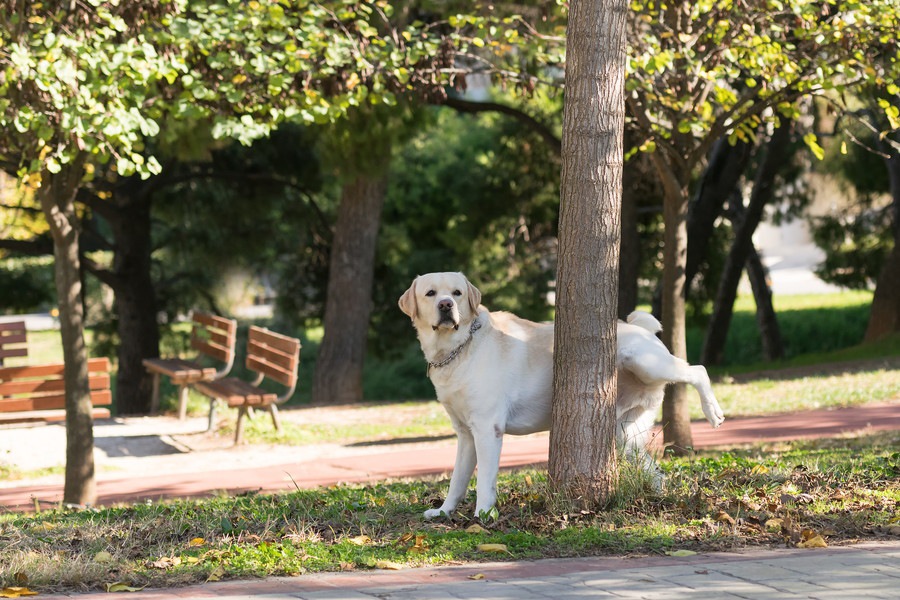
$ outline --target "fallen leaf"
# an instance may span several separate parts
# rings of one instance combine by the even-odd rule
[[[466,533],[473,534],[484,533],[488,533],[488,530],[478,524],[473,524],[466,528]]]
[[[684,549],[679,550],[671,551],[666,551],[667,555],[675,557],[684,557],[693,556],[697,554],[697,552]]]
[[[530,475],[526,475],[524,479],[527,486],[531,487],[534,484]]]
[[[481,580],[485,579],[485,575],[481,573],[477,574],[476,574],[468,576],[468,579],[475,580]]]
[[[115,582],[106,584],[106,590],[108,593],[127,592],[137,592],[143,590],[146,586],[137,587],[121,582]]]
[[[57,524],[50,522],[44,522],[34,526],[32,529],[33,532],[47,532],[51,531],[57,527]]]
[[[900,536],[900,525],[892,525],[887,528],[888,533],[892,534],[890,535]]]
[[[798,543],[798,548],[826,548],[827,544],[823,538],[820,535],[816,535],[808,539]]]
[[[375,568],[386,570],[401,570],[405,567],[398,563],[386,560],[377,560],[375,564]]]
[[[425,543],[426,537],[425,535],[415,535],[415,541],[414,545],[407,550],[407,552],[414,553],[423,553],[427,551],[427,544]]]
[[[210,573],[205,582],[213,582],[220,581],[225,574],[225,570],[223,566],[219,565]]]
[[[778,529],[779,531],[783,524],[783,520],[779,518],[773,518],[766,521],[764,525],[767,530]]]
[[[416,537],[415,534],[411,533],[412,532],[407,532],[402,535],[398,540],[399,545],[400,544],[405,544],[411,541]]]
[[[734,525],[736,520],[732,517],[725,511],[720,511],[714,516],[714,520],[718,522],[725,522]]]
[[[110,552],[104,551],[99,551],[94,557],[94,561],[100,563],[105,563],[112,562],[113,558]]]
[[[201,546],[205,544],[206,542],[204,538],[197,537],[190,540],[188,545],[191,547]]]
[[[768,473],[770,471],[766,466],[759,464],[752,466],[750,473],[753,475],[756,475]]]
[[[0,589],[0,598],[17,598],[29,596],[36,596],[37,593],[25,587],[10,587],[6,588]]]
[[[348,538],[348,542],[355,545],[359,546],[363,546],[368,544],[372,541],[370,537],[366,535],[360,535],[352,538]]]
[[[508,553],[508,549],[505,544],[491,543],[484,544],[480,544],[476,546],[476,550],[480,552],[493,553]]]

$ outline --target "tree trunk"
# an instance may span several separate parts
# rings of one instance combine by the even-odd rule
[[[864,338],[864,342],[870,342],[891,334],[900,331],[900,152],[886,142],[882,142],[879,147],[886,154],[885,163],[888,170],[890,191],[892,199],[892,227],[894,235],[894,247],[886,259],[878,278],[872,304],[870,317]],[[900,137],[894,134],[894,138]]]
[[[561,189],[553,393],[549,461],[549,476],[555,490],[594,508],[607,500],[617,481],[615,446],[616,350],[616,321],[623,150],[626,3],[622,0],[578,0],[571,2],[567,42],[566,87],[563,129]]]
[[[716,143],[711,154],[708,165],[703,174],[701,184],[695,198],[690,204],[688,218],[688,251],[687,249],[685,284],[686,295],[690,295],[690,288],[702,264],[706,261],[709,250],[709,244],[715,228],[715,221],[722,212],[725,203],[731,193],[737,186],[751,156],[751,145],[740,141],[733,146],[724,139]]]
[[[662,294],[662,340],[672,355],[686,360],[685,283],[685,270],[687,250],[687,226],[688,198],[686,185],[676,188],[667,186],[664,202],[664,264]],[[693,447],[689,408],[685,384],[670,384],[666,389],[662,412],[664,442],[672,453],[682,456]]]
[[[784,344],[772,299],[772,293],[767,271],[756,248],[751,244],[750,252],[746,265],[747,272],[756,304],[756,320],[760,333],[763,358],[767,361],[775,361],[784,358]]]
[[[777,173],[785,161],[788,153],[792,121],[783,120],[770,139],[765,154],[756,175],[749,205],[735,232],[735,237],[725,264],[713,308],[713,313],[708,324],[701,357],[703,364],[721,364],[724,358],[725,343],[732,316],[739,282],[752,247],[752,236],[762,219],[765,207],[773,196]]]
[[[115,247],[112,278],[118,321],[118,367],[116,383],[116,413],[125,415],[148,414],[151,410],[153,378],[144,370],[142,359],[159,356],[159,336],[155,290],[151,274],[151,255],[152,249],[150,203],[128,197],[115,206],[116,214],[109,220],[113,231]]]
[[[324,324],[324,338],[317,356],[311,397],[315,403],[341,403],[358,402],[363,399],[362,376],[372,302],[373,268],[377,237],[387,184],[386,177],[360,175],[343,187],[331,252]]]
[[[621,237],[619,266],[618,317],[624,320],[636,307],[638,299],[638,281],[640,262],[640,238],[638,228],[638,209],[637,198],[629,192],[631,186],[623,185],[623,190],[621,206]]]
[[[66,417],[66,463],[63,501],[70,504],[85,505],[94,503],[96,499],[92,410],[88,371],[88,355],[84,339],[83,291],[80,277],[79,232],[74,200],[82,174],[83,160],[75,160],[56,174],[43,173],[39,196],[42,209],[49,225],[54,242],[54,273],[58,297],[60,326],[65,366],[64,374]]]

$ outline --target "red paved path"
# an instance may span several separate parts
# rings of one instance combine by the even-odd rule
[[[299,487],[310,488],[341,483],[367,482],[402,477],[417,477],[447,473],[452,469],[455,453],[455,440],[445,445],[426,450],[418,449],[332,458],[247,469],[215,470],[195,473],[147,474],[124,477],[98,475],[98,505],[107,505],[133,500],[208,496],[224,491],[234,493],[249,490],[267,492],[289,491]],[[900,430],[900,402],[833,410],[824,409],[777,416],[731,419],[714,431],[705,421],[693,423],[694,444],[698,448],[739,445],[767,441],[785,441],[835,436],[845,433],[864,431]],[[22,487],[0,488],[0,510],[32,511],[36,498],[45,506],[58,504],[62,496],[62,484],[31,486],[26,481]],[[548,451],[548,437],[517,438],[509,435],[504,442],[501,464],[506,468],[546,463]]]

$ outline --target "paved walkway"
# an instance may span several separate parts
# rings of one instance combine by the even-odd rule
[[[444,439],[428,444],[410,444],[409,448],[399,449],[403,444],[392,446],[391,451],[380,451],[377,447],[359,448],[338,447],[311,449],[281,447],[262,449],[245,446],[212,453],[204,458],[201,453],[182,452],[163,443],[161,448],[154,447],[147,452],[170,453],[168,461],[143,461],[136,456],[126,473],[102,472],[97,476],[98,506],[140,500],[208,496],[225,492],[259,491],[268,493],[346,483],[358,483],[405,477],[413,478],[448,473],[452,470],[455,454],[455,439]],[[739,445],[765,441],[784,441],[880,430],[900,430],[900,402],[832,410],[818,410],[778,416],[729,419],[718,429],[711,429],[705,421],[692,424],[696,448]],[[44,507],[58,505],[62,498],[63,480],[58,476],[42,481],[0,482],[0,511],[31,511],[37,504]],[[527,437],[506,436],[500,464],[507,468],[545,464],[548,456],[548,435],[541,434]],[[119,453],[136,452],[127,441],[130,428],[145,445],[152,442],[160,443],[159,436],[147,435],[149,429],[160,424],[139,421],[140,425],[108,425],[117,431],[117,438],[98,437],[97,442]],[[22,442],[10,441],[32,453],[34,448],[47,449],[44,442],[27,441],[45,433],[36,428],[31,430],[3,430],[0,435],[5,438],[15,433],[22,436]],[[187,422],[179,427],[200,427],[199,423]],[[176,467],[178,463],[195,468],[187,470]]]
[[[712,553],[683,557],[554,559],[386,571],[312,574],[291,578],[274,578],[211,583],[174,589],[147,590],[128,594],[129,600],[208,599],[327,600],[442,600],[446,599],[489,600],[606,599],[689,600],[787,599],[842,600],[897,599],[900,582],[900,541],[891,543],[867,543],[849,547],[814,550],[762,550],[743,553]],[[107,593],[46,596],[51,598],[74,597],[83,600],[110,598]]]

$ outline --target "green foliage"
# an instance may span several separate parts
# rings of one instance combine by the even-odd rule
[[[46,257],[17,259],[9,258],[0,261],[0,306],[5,314],[40,312],[47,311],[55,302],[56,295],[54,285],[52,260]]]
[[[676,4],[689,12],[689,19],[676,18],[669,4],[640,0],[631,3],[633,29],[629,37],[627,89],[632,118],[653,145],[685,160],[688,168],[704,156],[709,142],[724,136],[750,142],[761,120],[798,114],[797,100],[809,95],[822,96],[839,105],[841,95],[867,82],[883,86],[896,80],[900,64],[894,39],[900,20],[897,4],[891,0],[862,3],[855,0],[835,0],[824,5],[817,0],[769,0],[758,10],[748,11],[744,5],[728,1],[714,0]],[[815,154],[822,153],[816,138],[813,134],[805,140]]]

